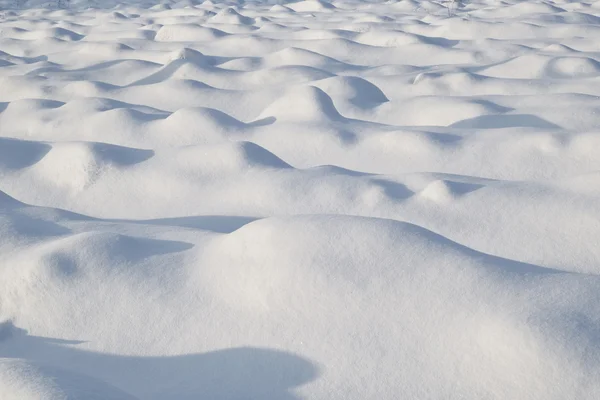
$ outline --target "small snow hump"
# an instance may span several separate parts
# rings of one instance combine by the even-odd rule
[[[321,89],[311,85],[291,88],[265,109],[264,109],[259,118],[275,117],[279,121],[316,121],[339,120],[343,119],[334,105],[330,96]]]
[[[219,23],[237,25],[251,25],[254,23],[254,19],[247,17],[242,15],[232,7],[227,7],[229,8],[224,9],[219,12],[214,16],[209,19],[209,22],[214,23]]]
[[[332,10],[337,8],[334,5],[326,1],[322,0],[305,0],[296,3],[290,4],[287,7],[297,12],[317,12],[327,10]]]
[[[350,76],[337,76],[321,80],[315,83],[327,93],[335,98],[341,97],[352,103],[357,107],[366,108],[390,101],[388,99],[379,87],[363,78]]]
[[[181,49],[173,51],[169,56],[169,61],[181,60],[185,60],[199,66],[206,65],[207,63],[206,57],[199,51],[185,47],[181,48]]]

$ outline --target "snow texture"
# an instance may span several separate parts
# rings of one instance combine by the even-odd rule
[[[242,1],[0,0],[0,400],[368,400],[535,400],[600,400],[600,4],[592,0],[354,1],[348,0]]]

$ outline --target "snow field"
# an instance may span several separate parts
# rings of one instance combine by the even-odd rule
[[[430,1],[162,2],[72,1],[66,10],[32,0],[14,8],[14,2],[1,2],[0,23],[0,396],[1,400],[318,399],[328,400],[399,399],[600,399],[600,113],[600,3],[569,1],[472,1],[460,3],[449,16],[445,3]]]

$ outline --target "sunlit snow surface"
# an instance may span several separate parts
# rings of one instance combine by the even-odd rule
[[[81,1],[45,2],[0,0],[0,400],[595,400],[600,399],[600,57],[600,1],[478,1],[454,3],[409,0],[368,2],[310,0],[298,2],[138,2]]]

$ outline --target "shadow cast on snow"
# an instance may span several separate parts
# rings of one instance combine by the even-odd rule
[[[290,390],[313,380],[319,375],[318,368],[308,360],[293,354],[272,349],[244,347],[226,349],[205,353],[176,356],[146,357],[113,355],[80,350],[76,346],[85,342],[62,340],[29,335],[25,330],[16,327],[10,322],[0,323],[0,360],[18,359],[53,370],[64,371],[57,376],[76,376],[78,381],[83,377],[91,382],[101,382],[108,388],[113,388],[143,400],[159,399],[196,400],[205,399],[218,400],[222,399],[291,400],[299,399]]]
[[[155,219],[151,220],[140,220],[134,222],[139,224],[160,225],[186,228],[197,229],[226,234],[231,233],[250,223],[260,218],[253,217],[206,215],[204,216],[193,216]]]

